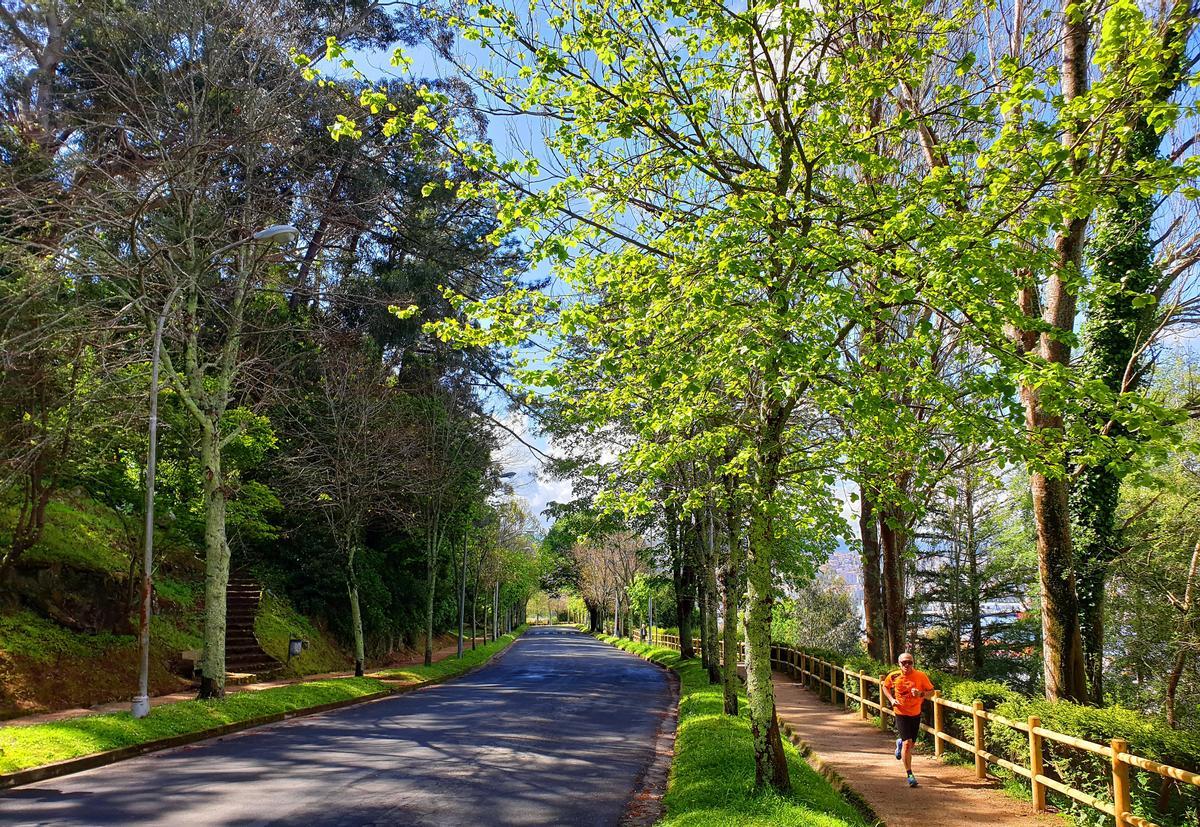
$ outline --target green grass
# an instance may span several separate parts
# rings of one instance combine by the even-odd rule
[[[255,620],[255,634],[263,650],[269,655],[285,665],[283,674],[296,676],[343,671],[351,666],[351,658],[338,647],[331,637],[319,629],[306,617],[298,613],[283,599],[264,591]],[[299,656],[288,659],[288,642],[293,637],[305,640],[308,644]]]
[[[696,660],[681,661],[677,652],[602,635],[600,639],[673,669],[681,677],[679,717],[670,781],[664,800],[666,814],[659,827],[683,827],[717,825],[823,827],[867,827],[868,823],[824,778],[807,765],[790,743],[784,742],[793,790],[786,795],[754,790],[753,748],[746,703],[742,694],[739,717],[724,716],[722,687],[709,684],[707,675]]]
[[[387,686],[379,681],[366,678],[345,678],[297,684],[254,692],[240,692],[220,701],[186,701],[155,708],[147,718],[135,719],[127,713],[94,715],[53,723],[0,728],[0,773],[7,773],[123,747],[141,744],[181,734],[199,732],[269,714],[298,710],[336,701],[358,698],[386,690]]]
[[[89,634],[75,632],[29,610],[21,610],[13,614],[0,615],[0,652],[25,657],[37,663],[53,663],[62,658],[82,658],[101,653],[115,646],[128,645],[135,639],[131,636],[114,635],[109,633]]]
[[[274,713],[298,710],[336,701],[357,698],[390,689],[394,684],[372,678],[342,678],[305,682],[265,690],[236,693],[221,701],[187,701],[157,707],[147,718],[134,719],[127,713],[94,715],[53,723],[0,728],[0,773],[6,773],[187,733],[201,732],[209,729]],[[480,664],[509,645],[526,629],[522,626],[499,640],[464,654],[463,659],[447,658],[432,665],[385,670],[377,675],[413,683],[420,683],[454,676]]]
[[[78,504],[54,500],[47,505],[44,529],[39,542],[25,553],[22,559],[29,563],[60,563],[80,569],[122,574],[129,569],[129,557],[126,547],[129,541],[119,517],[109,509],[90,501]],[[0,515],[0,526],[11,526],[17,511],[9,506]],[[0,543],[9,540],[8,532],[0,529]]]
[[[443,679],[457,675],[485,662],[489,658],[509,645],[526,630],[527,626],[523,624],[510,633],[502,636],[497,640],[473,650],[466,648],[461,659],[451,656],[427,666],[414,666],[395,668],[371,672],[375,676],[417,682]]]

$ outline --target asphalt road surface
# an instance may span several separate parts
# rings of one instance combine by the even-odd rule
[[[463,678],[412,693],[250,731],[16,789],[0,796],[0,824],[107,825],[416,825],[432,827],[511,825],[617,825],[653,756],[655,737],[664,713],[674,702],[667,676],[657,667],[570,629],[533,628],[491,664]]]

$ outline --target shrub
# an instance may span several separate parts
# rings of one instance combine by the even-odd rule
[[[1125,738],[1132,754],[1193,772],[1200,771],[1200,734],[1170,729],[1162,720],[1119,706],[1096,708],[1063,701],[1054,702],[1026,697],[1004,683],[992,680],[976,680],[927,669],[930,678],[946,699],[968,705],[979,699],[985,708],[1011,720],[1023,722],[1036,715],[1046,729],[1106,746],[1114,738]],[[1131,768],[1131,793],[1134,813],[1165,827],[1192,827],[1200,823],[1200,789],[1180,783],[1163,783],[1161,776]],[[1047,774],[1087,794],[1112,801],[1111,764],[1108,758],[1045,739],[1043,754]],[[987,751],[1023,766],[1029,766],[1028,733],[989,721],[986,735]],[[806,648],[808,654],[876,677],[894,668],[859,653],[846,654]],[[1097,826],[1110,822],[1112,817],[1052,792],[1055,804],[1072,815],[1078,825]],[[948,734],[969,742],[974,736],[969,716],[949,711],[943,722]],[[858,679],[847,674],[847,689],[858,695]],[[932,723],[931,704],[925,704],[927,722]]]

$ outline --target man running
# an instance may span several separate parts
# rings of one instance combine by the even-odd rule
[[[934,688],[926,674],[914,668],[914,656],[905,651],[898,658],[900,669],[891,672],[885,679],[881,686],[883,693],[894,709],[897,738],[895,756],[897,760],[903,759],[909,787],[916,787],[917,783],[911,767],[913,745],[920,732],[921,714],[923,699],[932,695]]]

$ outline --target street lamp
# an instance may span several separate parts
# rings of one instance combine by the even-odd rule
[[[140,619],[140,665],[138,691],[131,702],[131,713],[134,718],[146,717],[150,711],[148,688],[149,656],[150,652],[151,578],[153,555],[154,510],[159,381],[162,336],[167,314],[182,288],[181,284],[175,287],[167,297],[157,318],[152,350],[152,369],[150,393],[149,440],[146,475],[144,562]],[[212,253],[212,258],[251,241],[285,244],[294,242],[300,233],[293,225],[271,225],[247,237],[225,245]]]

